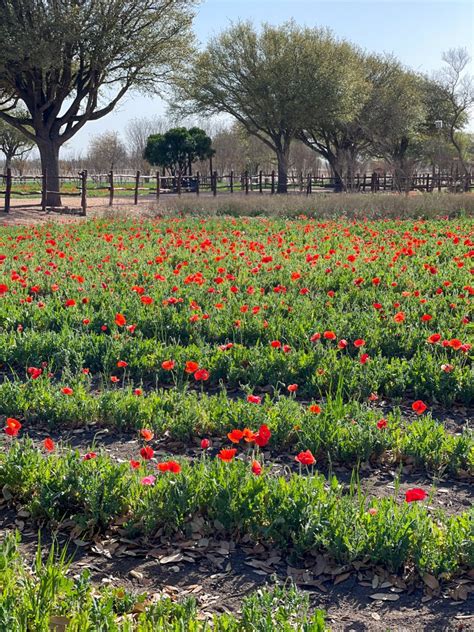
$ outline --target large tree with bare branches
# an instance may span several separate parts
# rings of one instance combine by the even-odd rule
[[[191,25],[195,0],[0,0],[0,118],[22,132],[38,145],[43,169],[47,171],[47,190],[59,191],[58,164],[60,146],[69,140],[89,121],[99,119],[112,111],[129,90],[154,91],[167,80],[169,74],[184,58],[189,46]],[[57,206],[61,203],[59,194],[49,193],[47,199],[47,205]],[[19,105],[27,110],[27,116],[17,118],[11,114]]]

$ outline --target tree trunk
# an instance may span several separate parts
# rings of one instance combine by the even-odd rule
[[[277,193],[287,193],[288,177],[288,165],[289,149],[287,150],[277,151],[278,175]]]
[[[7,174],[8,169],[11,169],[12,157],[9,153],[5,153],[5,159],[4,170],[4,174]]]
[[[48,193],[46,195],[46,206],[51,207],[61,207],[61,197],[59,193],[60,188],[59,171],[59,145],[57,145],[52,142],[39,142],[38,145],[41,161],[41,166],[43,173],[46,171],[46,186]]]

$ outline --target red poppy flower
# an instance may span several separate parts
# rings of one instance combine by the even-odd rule
[[[127,322],[125,317],[123,314],[119,313],[117,313],[115,317],[115,323],[119,326],[124,326],[126,323]]]
[[[120,368],[124,368],[128,366],[128,364],[127,362],[123,360],[119,360],[117,363],[117,367]]]
[[[261,425],[259,429],[258,433],[255,434],[254,438],[255,444],[262,448],[265,447],[268,443],[271,437],[271,433],[267,425]]]
[[[140,462],[135,460],[130,460],[130,465],[132,469],[138,469],[140,466]]]
[[[421,321],[424,322],[430,322],[428,321],[432,320],[432,316],[428,314],[425,314],[421,317]]]
[[[425,491],[423,489],[419,488],[414,488],[407,490],[405,496],[405,501],[408,503],[412,502],[421,501],[425,499],[427,495]]]
[[[73,299],[67,299],[65,302],[65,306],[67,307],[71,307],[76,305],[76,301]]]
[[[112,376],[111,375],[110,380],[112,383],[116,383],[119,382],[119,378],[116,376]]]
[[[307,466],[312,465],[317,461],[310,450],[306,450],[299,453],[295,458],[296,461],[303,465]]]
[[[258,396],[250,394],[250,395],[247,396],[247,401],[250,403],[256,404],[260,404],[262,400],[260,396]]]
[[[252,430],[248,428],[244,428],[243,432],[243,436],[244,440],[248,443],[254,442],[255,441],[257,436]]]
[[[43,442],[43,447],[49,452],[50,452],[54,451],[55,447],[55,445],[52,439],[48,437],[49,438],[45,438]]]
[[[462,346],[462,341],[456,338],[454,338],[449,341],[449,345],[452,349],[456,350],[459,350]]]
[[[88,452],[90,453],[86,453],[83,457],[83,460],[86,461],[94,459],[98,456],[97,455],[95,452]]]
[[[196,381],[205,381],[209,379],[210,375],[210,373],[205,369],[199,369],[194,373],[194,377]]]
[[[140,434],[142,438],[146,441],[150,441],[153,439],[154,435],[153,431],[145,428],[140,430]]]
[[[427,410],[427,405],[421,400],[415,400],[417,401],[413,402],[412,407],[413,411],[415,411],[417,415],[420,415]]]
[[[338,347],[339,349],[343,349],[347,347],[348,345],[348,344],[347,340],[343,339],[341,339],[338,343]]]
[[[365,340],[361,339],[356,339],[353,344],[357,348],[361,347],[365,345]]]
[[[134,395],[136,396],[140,396],[144,393],[143,392],[141,388],[135,388],[133,392]]]
[[[387,421],[384,419],[380,419],[377,423],[377,428],[381,430],[387,427]]]
[[[330,340],[335,340],[336,338],[336,334],[332,331],[325,331],[323,335],[325,339]]]
[[[73,389],[69,387],[63,387],[61,390],[62,393],[69,396],[73,394]]]
[[[272,340],[270,344],[272,348],[278,349],[282,347],[282,343],[278,340]]]
[[[195,373],[198,369],[199,368],[199,364],[197,362],[193,361],[187,361],[185,365],[185,372],[189,374]]]
[[[203,450],[207,450],[210,446],[210,442],[207,438],[203,438],[201,441],[201,447]]]
[[[298,385],[296,384],[290,384],[289,386],[288,384],[287,390],[292,393],[297,391],[298,389]]]
[[[446,372],[444,373],[449,373],[453,371],[455,367],[451,364],[442,364],[441,367],[442,371]]]
[[[238,429],[235,429],[230,432],[227,436],[232,443],[239,443],[240,441],[244,436],[244,432]]]
[[[406,321],[405,320],[405,313],[403,312],[400,312],[396,313],[393,319],[394,319],[394,321],[398,323]]]
[[[153,304],[154,301],[152,297],[148,296],[141,296],[140,299],[142,303],[148,305]]]
[[[309,407],[309,411],[314,414],[320,414],[322,410],[319,405],[315,404],[314,404]]]
[[[6,422],[5,433],[9,436],[17,436],[22,426],[22,425],[17,419],[7,417]]]
[[[319,333],[314,333],[310,338],[311,343],[312,342],[315,342],[321,339],[321,334]]]
[[[234,447],[230,449],[221,449],[217,456],[218,456],[218,458],[224,462],[231,462],[234,458],[237,451]]]
[[[434,344],[440,341],[441,337],[441,335],[437,333],[431,335],[427,338],[427,342],[431,344]]]
[[[175,361],[173,360],[164,360],[161,365],[163,369],[163,370],[170,371],[175,367]]]
[[[258,476],[261,475],[262,471],[262,467],[260,463],[258,461],[254,460],[252,463],[251,469],[252,473]]]
[[[141,457],[145,460],[149,460],[153,458],[154,454],[154,450],[149,446],[145,446],[141,448],[140,453]]]
[[[366,364],[370,357],[368,353],[364,353],[363,355],[362,353],[359,359],[359,360],[361,364]]]
[[[166,462],[161,462],[157,464],[157,468],[162,472],[168,472],[177,473],[181,472],[181,468],[180,464],[175,461],[168,461]]]

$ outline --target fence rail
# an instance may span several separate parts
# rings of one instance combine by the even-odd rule
[[[219,174],[215,171],[208,175],[162,175],[158,172],[151,174],[142,174],[138,170],[134,176],[110,172],[106,174],[89,174],[84,170],[76,176],[59,176],[58,192],[47,189],[47,174],[31,176],[13,176],[9,168],[5,174],[0,174],[0,195],[4,195],[4,212],[8,213],[12,206],[12,197],[41,197],[41,204],[14,204],[18,208],[41,207],[44,212],[49,208],[47,201],[49,194],[80,198],[79,214],[87,214],[87,201],[89,196],[108,196],[108,204],[112,207],[116,198],[133,198],[133,204],[138,205],[140,198],[159,200],[161,195],[191,193],[196,195],[205,194],[216,196],[220,193],[244,193],[275,194],[278,190],[278,177],[276,172],[251,174],[247,171],[240,173]],[[409,178],[397,178],[393,175],[374,172],[370,174],[359,174],[345,178],[343,182],[333,176],[291,173],[288,177],[287,192],[310,195],[321,191],[380,192],[422,191],[426,192],[441,191],[469,191],[474,188],[474,177],[470,174],[459,176],[447,174],[416,174]]]

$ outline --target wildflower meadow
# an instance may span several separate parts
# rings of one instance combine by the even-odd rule
[[[4,428],[0,453],[0,479],[3,537],[0,546],[0,628],[7,630],[242,630],[340,630],[327,596],[349,584],[363,591],[373,622],[381,619],[380,608],[414,593],[425,607],[442,599],[456,609],[474,590],[474,542],[472,498],[474,439],[470,426],[474,411],[473,334],[472,318],[474,233],[472,219],[319,220],[302,216],[296,219],[171,217],[166,219],[97,219],[82,223],[0,227],[0,420]],[[243,601],[225,581],[239,574],[247,583]],[[33,574],[19,560],[35,547],[38,551]],[[208,584],[215,575],[222,588],[217,605]],[[34,536],[51,546],[46,561]]]

